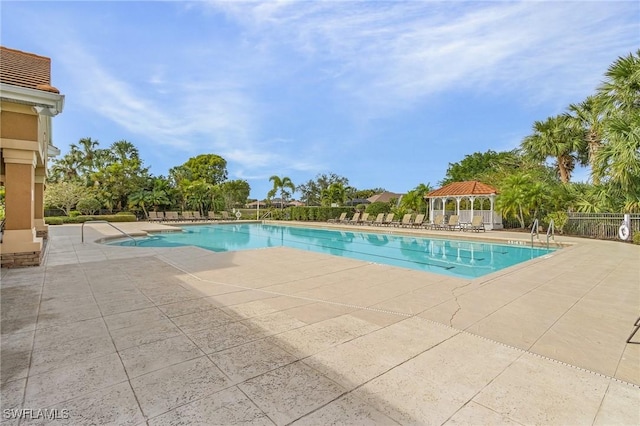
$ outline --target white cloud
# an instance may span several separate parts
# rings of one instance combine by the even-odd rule
[[[250,39],[275,51],[287,45],[304,58],[318,62],[328,79],[340,77],[335,86],[352,101],[383,114],[385,110],[393,111],[411,102],[453,89],[473,90],[479,92],[521,91],[531,102],[547,101],[570,94],[580,96],[593,89],[593,81],[603,73],[602,64],[612,62],[611,52],[623,52],[637,44],[637,23],[632,19],[621,27],[619,17],[630,5],[625,3],[575,2],[454,2],[448,4],[427,2],[276,2],[264,3],[210,2],[211,6],[222,11],[245,27]],[[578,66],[580,78],[574,78]]]

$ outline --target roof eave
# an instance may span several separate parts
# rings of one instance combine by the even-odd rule
[[[4,83],[0,83],[0,99],[8,101],[16,101],[25,104],[35,106],[40,106],[54,109],[59,113],[63,111],[64,105],[64,95],[51,92],[27,88]]]

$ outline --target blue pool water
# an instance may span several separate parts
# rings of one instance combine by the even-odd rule
[[[435,239],[385,234],[357,232],[251,223],[192,226],[185,227],[183,232],[159,234],[136,240],[139,247],[173,247],[191,245],[218,252],[282,246],[352,258],[377,263],[465,278],[479,277],[549,253],[553,251],[549,249],[471,241]],[[109,243],[124,246],[134,245],[130,239]]]

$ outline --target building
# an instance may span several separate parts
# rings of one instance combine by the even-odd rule
[[[1,265],[7,267],[40,265],[43,253],[43,239],[48,238],[48,229],[44,221],[44,190],[48,157],[59,154],[59,150],[52,145],[52,118],[63,111],[64,97],[51,83],[51,60],[45,57],[0,46],[0,184],[5,187],[5,218],[0,247]]]

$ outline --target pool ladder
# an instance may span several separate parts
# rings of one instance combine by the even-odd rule
[[[551,238],[555,243],[555,225],[553,219],[552,219],[549,224],[546,234],[546,243],[547,249],[549,249],[550,243]],[[533,249],[534,241],[534,237],[535,235],[540,242],[539,229],[539,220],[535,219],[530,233],[531,237],[531,246]]]
[[[136,245],[137,247],[137,242],[134,237],[114,225],[110,222],[103,220],[91,220],[89,221],[83,222],[81,228],[81,242],[84,243],[84,228],[85,224],[90,223],[105,223],[107,224],[121,233],[132,240],[133,240],[135,246]]]

